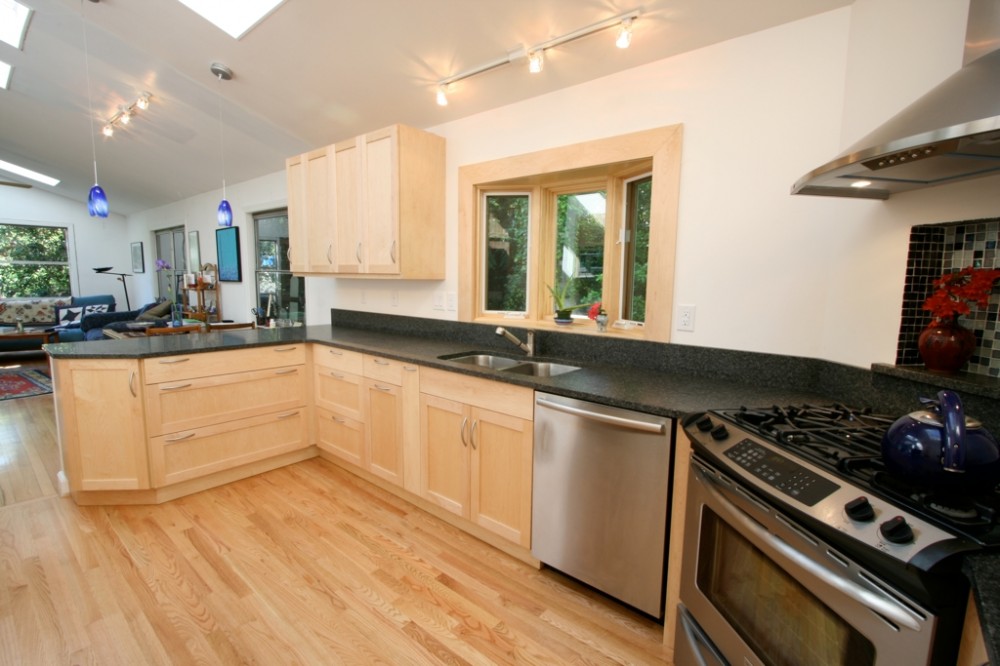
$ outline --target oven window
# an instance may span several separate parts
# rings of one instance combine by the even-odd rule
[[[698,586],[763,662],[771,666],[798,666],[802,664],[849,664],[856,666],[875,663],[874,645],[709,509],[705,508],[701,527],[697,579]]]

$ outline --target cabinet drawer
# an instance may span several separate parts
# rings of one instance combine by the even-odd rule
[[[315,344],[312,349],[314,364],[352,374],[362,375],[362,353],[343,349]]]
[[[365,448],[365,427],[363,422],[318,407],[315,411],[317,423],[317,447],[359,467],[363,466],[363,459]]]
[[[317,407],[321,407],[354,419],[362,420],[362,378],[358,375],[331,368],[316,366],[314,370],[314,401]]]
[[[364,357],[364,377],[370,378],[397,385],[402,385],[403,362],[365,354]]]
[[[200,477],[303,448],[308,447],[306,408],[300,408],[285,412],[260,416],[157,437],[150,438],[150,468],[153,487],[161,487]]]
[[[305,366],[300,365],[287,368],[277,368],[165,382],[146,387],[145,395],[148,435],[156,436],[254,416],[263,413],[282,411],[304,406],[306,393]]]
[[[230,373],[235,368],[242,370],[255,370],[305,364],[305,343],[292,344],[213,352],[143,359],[145,382],[149,384]]]
[[[457,373],[427,368],[422,368],[420,375],[420,392],[433,395],[532,421],[534,408],[534,393],[532,389]]]

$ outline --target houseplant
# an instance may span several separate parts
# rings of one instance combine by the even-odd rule
[[[554,308],[554,317],[557,324],[572,324],[572,312],[577,309],[585,306],[581,304],[571,305],[567,305],[565,301],[571,285],[573,281],[572,277],[566,280],[562,285],[561,289],[557,289],[550,285],[546,285],[553,298]]]
[[[987,307],[994,282],[1000,278],[1000,270],[975,268],[970,266],[955,272],[946,273],[934,282],[935,291],[925,300],[922,308],[932,313],[932,320],[918,338],[918,350],[929,371],[950,374],[957,372],[971,358],[976,346],[976,338],[972,331],[962,326],[958,320],[960,316],[970,314],[972,305],[981,308]]]

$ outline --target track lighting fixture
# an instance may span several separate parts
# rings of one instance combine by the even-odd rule
[[[437,105],[444,106],[448,104],[447,92],[452,84],[512,63],[522,63],[527,59],[529,73],[540,73],[544,66],[544,51],[610,28],[619,27],[615,43],[618,48],[628,48],[631,42],[633,23],[640,15],[641,11],[637,9],[610,18],[549,40],[526,49],[518,48],[510,52],[505,56],[438,81],[436,91]]]
[[[102,134],[106,137],[113,137],[116,126],[123,125],[129,125],[134,115],[136,110],[146,110],[150,107],[151,93],[143,92],[138,96],[136,100],[129,104],[120,106],[118,111],[109,119],[106,122],[102,129]]]

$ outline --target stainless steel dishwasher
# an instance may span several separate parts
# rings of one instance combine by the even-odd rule
[[[544,563],[594,587],[654,617],[663,618],[664,576],[673,421],[669,419],[536,391],[535,407],[532,516],[532,554]]]

